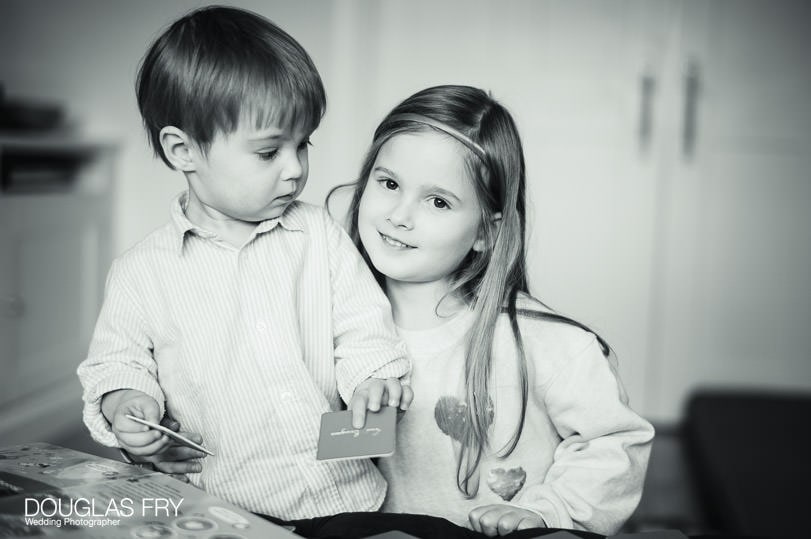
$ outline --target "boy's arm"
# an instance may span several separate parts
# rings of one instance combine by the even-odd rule
[[[362,258],[343,229],[327,216],[327,228],[333,297],[334,350],[337,386],[342,399],[349,405],[356,387],[369,378],[400,378],[410,372],[410,363],[404,343],[397,336],[392,318],[390,305]]]
[[[128,282],[124,268],[117,260],[111,268],[106,284],[104,301],[91,342],[88,357],[78,366],[77,373],[83,388],[84,411],[83,419],[93,438],[101,444],[109,446],[120,446],[101,408],[103,396],[122,389],[134,389],[152,397],[159,405],[161,418],[165,412],[164,405],[165,398],[157,380],[157,367],[152,355],[152,343],[148,335],[148,328],[134,292]]]
[[[548,527],[583,529],[604,534],[614,534],[636,508],[640,498],[654,431],[651,425],[627,406],[627,397],[608,360],[602,355],[595,339],[584,350],[571,357],[560,374],[547,386],[543,399],[550,417],[563,440],[555,451],[554,462],[543,479],[532,485],[527,485],[511,504],[537,512]]]

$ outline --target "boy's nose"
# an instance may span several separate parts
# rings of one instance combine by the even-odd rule
[[[285,162],[282,174],[282,180],[296,180],[301,178],[303,173],[303,166],[297,154],[288,158]]]

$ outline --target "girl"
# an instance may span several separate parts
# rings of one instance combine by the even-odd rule
[[[398,446],[395,455],[378,463],[390,485],[383,511],[438,515],[491,536],[531,527],[575,528],[607,534],[616,532],[639,502],[654,428],[631,410],[605,343],[580,323],[553,313],[528,293],[524,248],[525,214],[525,173],[521,141],[510,113],[483,91],[465,86],[439,86],[418,92],[393,109],[377,128],[350,206],[349,233],[389,297],[398,329],[409,349],[413,363],[411,383],[416,398],[398,427]]]

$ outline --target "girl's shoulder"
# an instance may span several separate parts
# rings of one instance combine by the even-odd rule
[[[523,293],[516,300],[517,321],[523,347],[528,362],[546,370],[558,370],[583,354],[589,354],[604,360],[600,346],[595,334],[555,312],[536,299]],[[508,315],[505,313],[500,316],[498,333],[500,341],[504,342],[508,340],[514,342],[514,337]]]

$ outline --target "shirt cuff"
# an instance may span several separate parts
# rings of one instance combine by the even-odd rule
[[[149,376],[126,374],[116,374],[103,379],[87,390],[84,394],[83,399],[85,403],[83,414],[84,423],[88,428],[93,439],[103,445],[110,447],[121,447],[111,428],[110,424],[101,412],[101,401],[104,395],[110,392],[125,389],[131,389],[140,391],[153,398],[159,404],[161,418],[165,412],[165,397],[160,387],[155,379]]]
[[[390,361],[372,371],[365,370],[354,373],[350,373],[342,369],[342,363],[337,364],[336,373],[337,385],[339,393],[346,404],[349,404],[358,385],[370,378],[384,379],[389,378],[399,378],[409,373],[411,369],[410,361],[406,355],[400,357]]]

